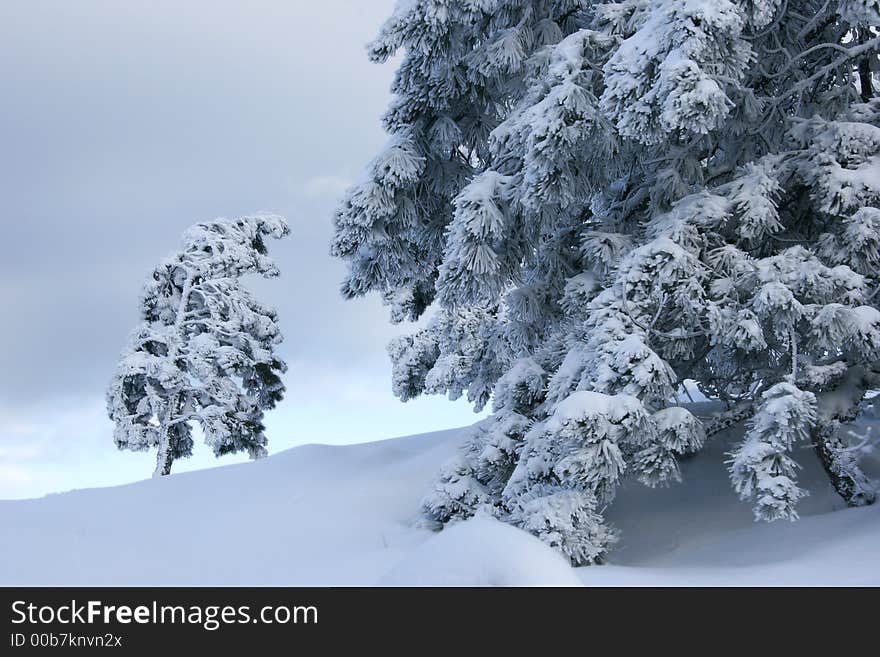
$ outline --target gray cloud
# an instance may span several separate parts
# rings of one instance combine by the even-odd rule
[[[135,318],[137,294],[144,276],[158,259],[175,247],[182,229],[198,220],[268,209],[292,215],[295,231],[292,241],[276,250],[285,275],[275,286],[278,307],[287,318],[288,349],[313,342],[316,324],[327,323],[341,356],[350,357],[367,344],[360,336],[333,330],[344,316],[353,319],[364,313],[381,327],[383,321],[371,303],[346,307],[334,294],[342,269],[328,258],[329,216],[342,179],[382,142],[378,118],[386,102],[391,70],[367,63],[362,48],[390,8],[391,2],[335,1],[323,3],[277,1],[272,3],[174,2],[5,2],[0,26],[0,77],[4,101],[0,110],[0,188],[2,192],[3,231],[0,276],[4,320],[0,326],[0,370],[16,374],[0,379],[0,399],[13,400],[103,384]]]

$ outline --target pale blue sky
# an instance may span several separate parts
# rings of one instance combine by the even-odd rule
[[[282,271],[281,279],[256,285],[262,298],[278,306],[286,339],[281,352],[290,364],[287,399],[266,417],[271,452],[308,442],[344,443],[372,440],[468,424],[476,419],[468,405],[435,397],[402,404],[392,397],[385,343],[402,328],[390,326],[376,298],[345,303],[336,292],[344,267],[327,255],[331,212],[340,193],[384,142],[379,119],[388,101],[393,65],[377,66],[367,61],[364,48],[393,6],[393,0],[254,1],[190,0],[6,0],[0,4],[0,304],[0,498],[33,496],[55,491],[136,480],[152,473],[153,454],[116,452],[104,410],[104,391],[117,357],[135,323],[140,284],[155,262],[175,248],[182,230],[195,221],[262,210],[288,215],[294,235],[271,246]],[[203,447],[192,460],[175,463],[175,471],[236,462],[236,457],[215,460]]]

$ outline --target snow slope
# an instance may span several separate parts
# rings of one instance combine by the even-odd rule
[[[372,443],[338,447],[315,445],[298,447],[257,462],[216,468],[111,488],[74,491],[33,500],[0,501],[0,585],[551,585],[880,584],[880,505],[864,509],[845,509],[824,481],[811,452],[798,451],[802,480],[814,493],[801,504],[803,518],[796,523],[754,524],[749,507],[737,501],[728,484],[721,454],[731,446],[716,438],[705,453],[683,463],[684,484],[652,492],[633,482],[623,488],[608,517],[624,534],[608,565],[573,569],[559,556],[530,535],[482,516],[435,534],[418,526],[418,503],[441,463],[452,455],[463,434],[454,430]]]

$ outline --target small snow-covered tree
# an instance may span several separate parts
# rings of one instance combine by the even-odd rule
[[[245,450],[254,459],[267,454],[262,414],[282,399],[284,387],[279,376],[287,367],[274,351],[282,339],[275,311],[255,300],[239,280],[248,273],[274,278],[280,272],[267,253],[265,237],[281,238],[289,233],[285,220],[277,216],[262,215],[195,224],[184,233],[182,249],[162,262],[153,272],[142,294],[141,322],[131,337],[108,390],[108,414],[115,425],[114,440],[119,449],[144,450],[158,448],[155,476],[168,475],[174,460],[192,455],[194,425],[198,425],[216,456]]]
[[[653,487],[679,478],[678,456],[693,452],[721,429],[751,419],[745,443],[734,451],[731,481],[762,518],[793,517],[799,490],[789,448],[808,438],[835,488],[849,504],[870,503],[875,495],[837,429],[860,414],[866,392],[880,384],[880,99],[876,98],[880,15],[875,0],[410,0],[400,3],[369,50],[376,62],[402,52],[385,126],[391,138],[337,210],[332,253],[349,264],[342,290],[347,297],[378,291],[396,323],[433,313],[420,329],[391,343],[394,390],[403,400],[425,393],[466,397],[480,408],[492,400],[494,417],[479,425],[425,500],[426,514],[442,523],[486,507],[560,548],[577,564],[600,559],[611,540],[599,517],[622,477],[632,476]],[[726,409],[704,423],[678,403],[687,378]],[[584,391],[597,395],[581,414],[561,413]]]

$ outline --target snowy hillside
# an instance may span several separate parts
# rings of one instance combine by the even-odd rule
[[[463,434],[456,430],[342,447],[308,445],[277,454],[261,461],[195,472],[113,488],[76,491],[33,500],[0,502],[0,521],[5,539],[0,544],[0,585],[371,585],[375,584],[544,585],[677,585],[880,584],[880,506],[846,510],[823,479],[811,451],[798,451],[802,482],[814,493],[801,504],[802,519],[795,523],[755,524],[750,507],[735,500],[719,454],[730,447],[719,437],[699,456],[683,463],[684,484],[652,492],[633,482],[624,486],[608,520],[623,531],[623,538],[607,565],[573,569],[556,553],[526,533],[484,517],[454,525],[437,534],[417,526],[418,504],[442,462],[452,455]]]

